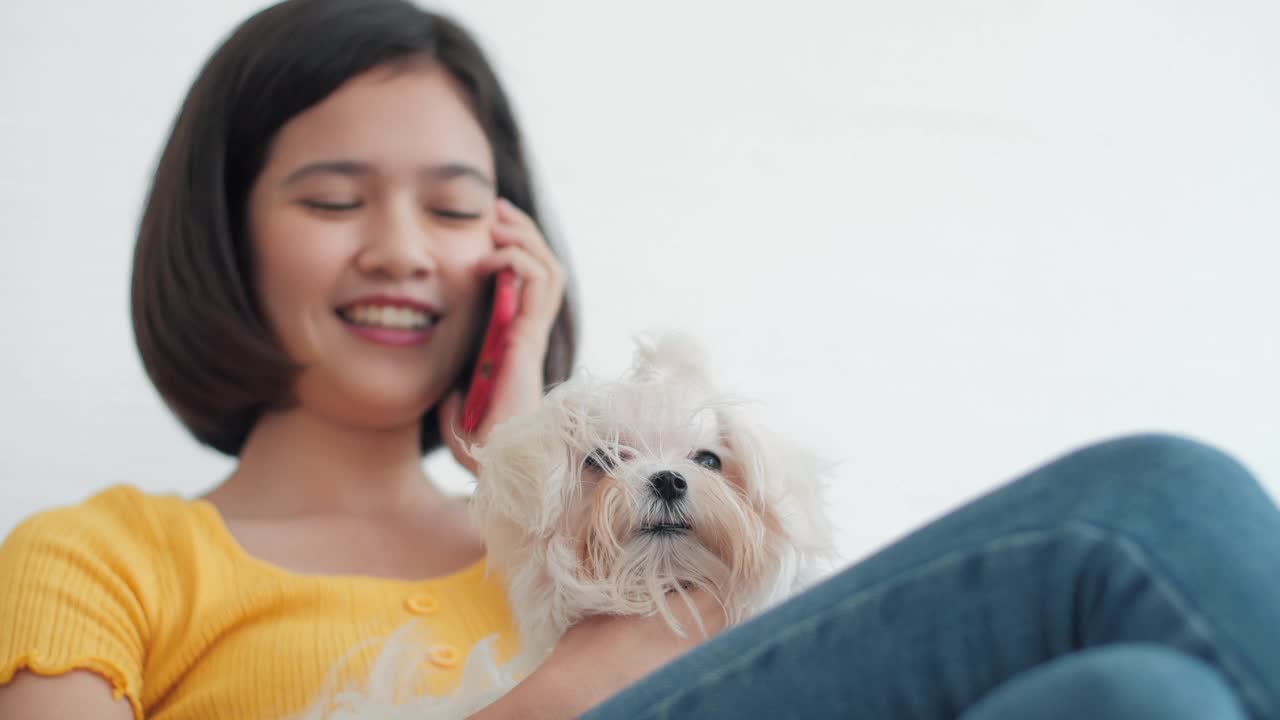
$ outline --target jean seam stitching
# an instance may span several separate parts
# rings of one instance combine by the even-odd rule
[[[1137,539],[1122,530],[1093,521],[1075,520],[1065,524],[1064,529],[1077,531],[1105,542],[1111,542],[1152,581],[1153,585],[1185,618],[1191,631],[1207,646],[1213,648],[1222,663],[1239,685],[1241,693],[1251,700],[1254,706],[1265,711],[1262,716],[1271,717],[1273,709],[1252,666],[1242,658],[1230,651],[1230,646],[1220,641],[1222,633],[1216,630],[1201,609],[1192,602],[1189,595],[1173,580],[1171,574],[1157,562],[1156,557]]]

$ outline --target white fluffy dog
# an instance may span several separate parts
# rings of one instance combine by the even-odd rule
[[[510,600],[521,635],[523,666],[530,667],[540,661],[569,626],[590,614],[661,615],[680,633],[668,604],[689,588],[704,588],[722,603],[732,624],[789,595],[822,572],[832,547],[828,522],[823,512],[821,471],[816,461],[748,422],[738,404],[712,387],[699,349],[688,339],[669,336],[640,345],[631,371],[619,381],[599,381],[581,375],[551,390],[537,411],[502,424],[476,453],[481,469],[472,507],[473,518],[487,540],[489,568],[506,578]]]
[[[486,538],[489,569],[505,579],[521,642],[520,656],[504,666],[495,664],[492,639],[479,643],[468,658],[461,687],[452,696],[383,704],[346,698],[351,712],[328,712],[330,718],[435,718],[457,720],[493,701],[544,659],[567,628],[584,617],[600,614],[662,615],[676,632],[683,632],[669,606],[692,588],[704,588],[721,603],[733,624],[786,597],[824,572],[833,556],[829,524],[823,512],[821,468],[812,456],[791,447],[746,419],[740,404],[714,389],[697,346],[685,338],[670,336],[640,345],[632,369],[618,381],[599,381],[582,373],[550,391],[536,411],[499,424],[483,447],[473,448],[480,470],[472,505],[472,517]]]

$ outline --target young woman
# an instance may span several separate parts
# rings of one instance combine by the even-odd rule
[[[79,505],[39,514],[15,529],[0,551],[0,718],[285,718],[310,706],[325,690],[365,676],[383,638],[415,619],[430,631],[431,691],[457,680],[459,662],[476,641],[496,631],[507,655],[515,642],[501,585],[483,573],[483,545],[458,502],[442,495],[422,473],[421,455],[445,442],[466,465],[465,441],[483,442],[491,425],[532,405],[572,364],[574,335],[564,262],[541,232],[519,132],[500,85],[478,47],[458,25],[398,0],[290,0],[249,18],[215,53],[192,86],[162,155],[140,230],[134,268],[133,316],[141,355],[155,386],[196,437],[239,461],[230,476],[198,501],[113,487]],[[1280,714],[1280,572],[1280,515],[1240,466],[1202,445],[1170,438],[1135,438],[1080,451],[953,514],[780,608],[685,653],[696,641],[673,636],[660,618],[593,618],[572,628],[542,668],[477,719],[568,718],[598,705],[591,717],[839,717],[1000,719],[1018,717],[1275,717]],[[494,273],[508,268],[519,278],[521,307],[488,419],[471,438],[455,434],[460,400],[484,326]],[[709,627],[722,624],[708,598],[699,598]]]

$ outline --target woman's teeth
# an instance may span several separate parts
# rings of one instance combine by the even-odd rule
[[[344,309],[342,313],[344,319],[357,325],[382,327],[395,329],[418,330],[426,329],[432,322],[432,317],[422,312],[413,309],[402,307],[358,305]]]

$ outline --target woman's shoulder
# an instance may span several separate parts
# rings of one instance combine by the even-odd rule
[[[179,573],[194,564],[183,556],[181,536],[175,532],[193,512],[189,502],[175,496],[146,493],[133,486],[119,485],[104,489],[82,501],[34,513],[22,522],[0,543],[0,684],[24,668],[43,675],[57,675],[75,669],[93,670],[110,681],[117,695],[128,695],[140,718],[146,660],[155,652],[154,638],[168,636],[182,617],[181,608],[188,607]]]
[[[115,485],[102,490],[82,501],[37,512],[19,523],[0,544],[0,569],[16,572],[20,570],[35,572],[38,566],[46,572],[75,568],[84,573],[106,572],[133,581],[143,580],[142,586],[164,584],[159,576],[183,565],[183,558],[175,557],[204,545],[193,536],[203,532],[195,503],[175,495],[149,493],[131,485]]]
[[[109,542],[117,541],[129,544],[142,540],[151,540],[178,516],[190,513],[189,503],[178,496],[147,493],[134,486],[122,484],[106,488],[79,502],[55,507],[34,513],[18,524],[6,540],[6,544],[15,541],[27,541],[42,537],[62,537],[73,536],[82,540],[94,538]]]

